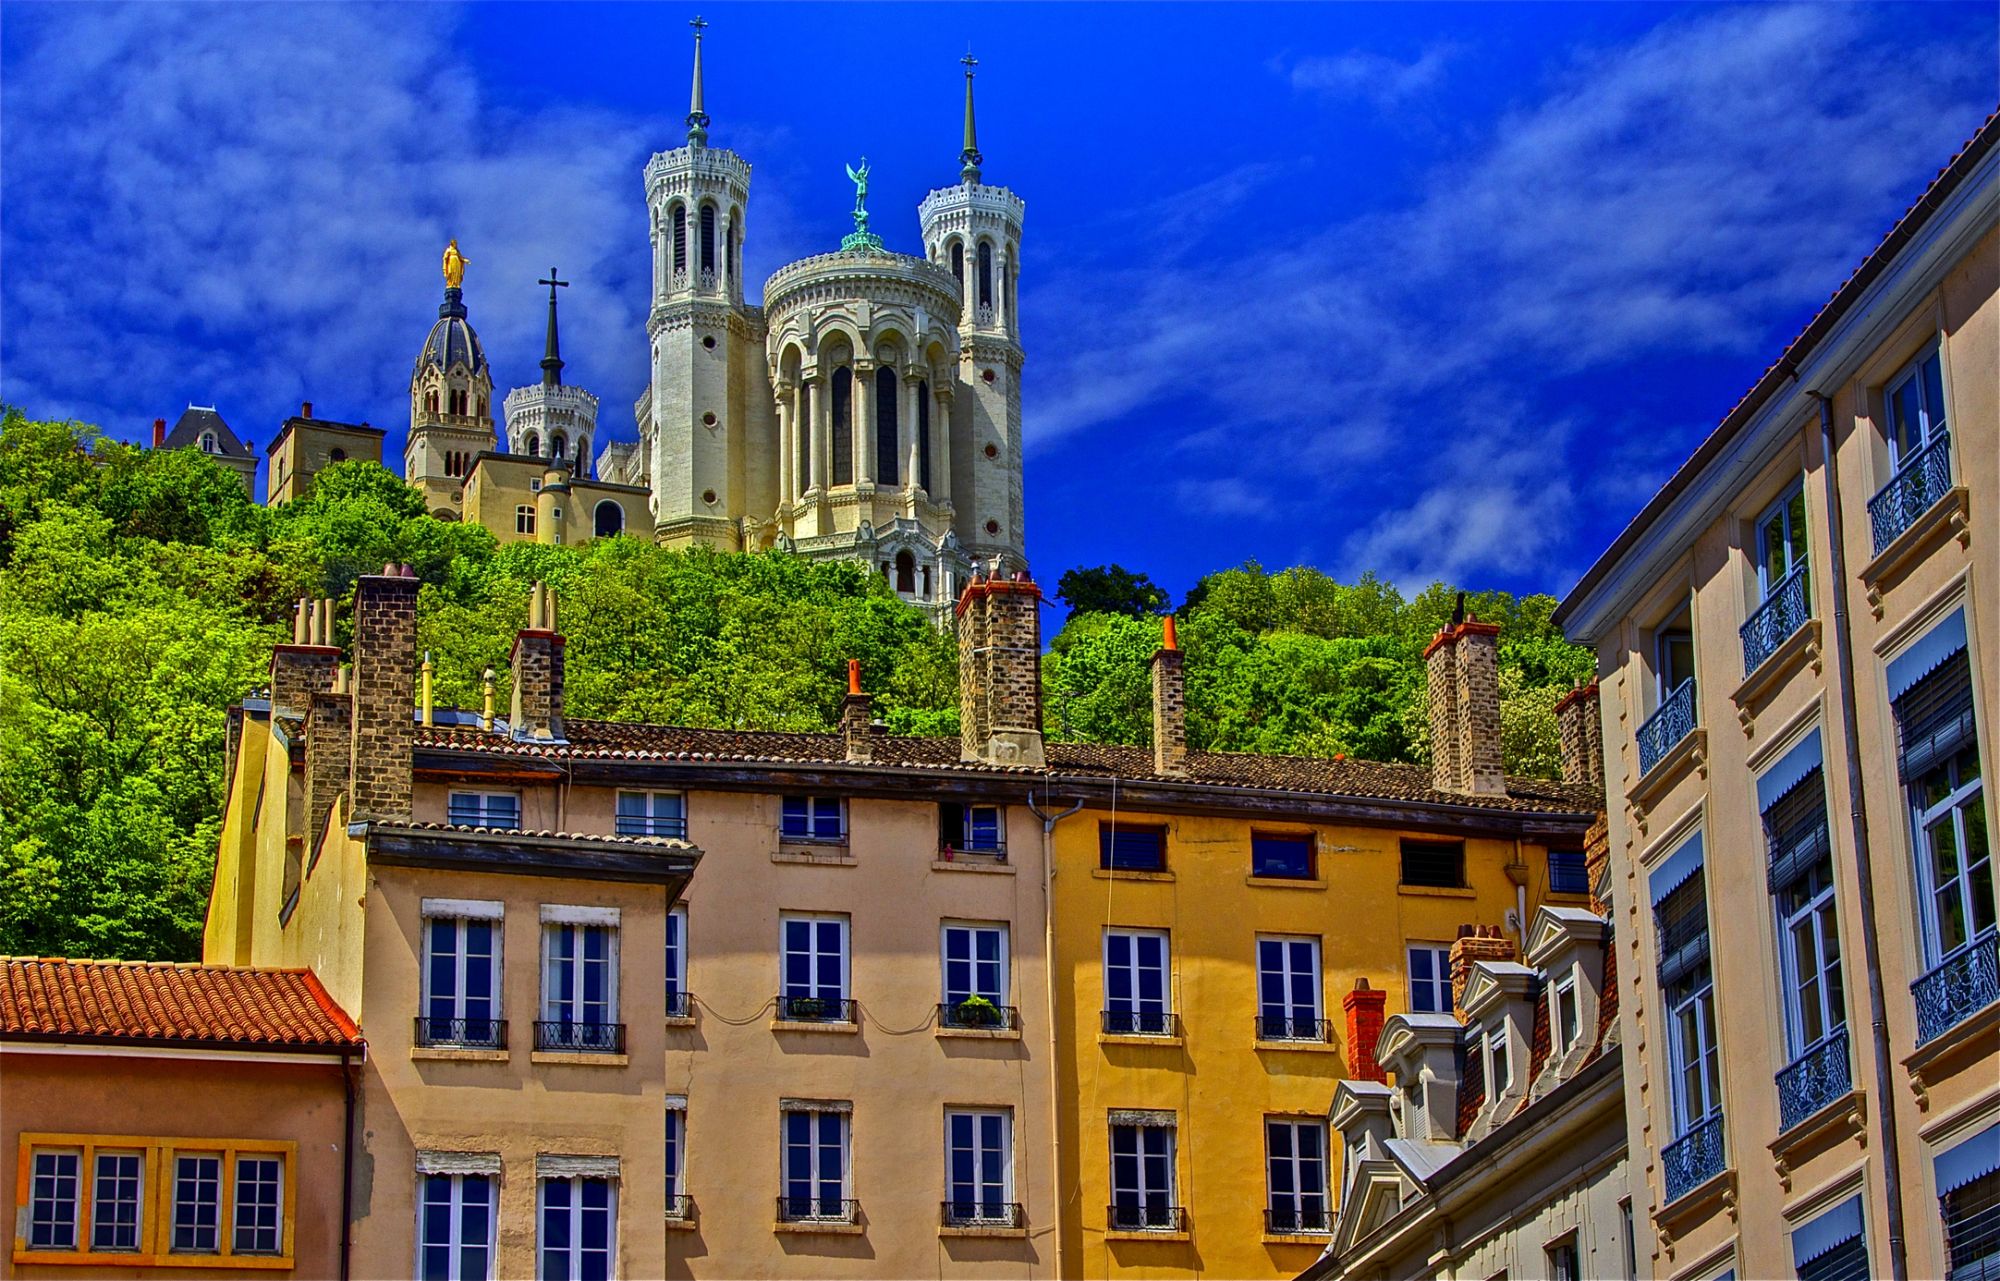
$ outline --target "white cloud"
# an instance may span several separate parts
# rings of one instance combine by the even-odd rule
[[[1384,110],[1392,110],[1439,87],[1449,64],[1459,56],[1458,46],[1439,43],[1423,50],[1413,59],[1405,61],[1373,51],[1356,50],[1328,56],[1302,57],[1284,71],[1293,89],[1337,98],[1365,100]]]

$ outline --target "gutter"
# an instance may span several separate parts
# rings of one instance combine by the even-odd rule
[[[355,1067],[350,1052],[343,1049],[341,1059],[344,1099],[344,1130],[342,1156],[341,1206],[341,1226],[339,1248],[339,1281],[350,1281],[351,1271],[353,1186],[354,1176],[354,1141],[356,1112]]]
[[[1892,1061],[1879,949],[1873,870],[1863,782],[1861,777],[1852,646],[1848,618],[1848,586],[1831,401],[1823,392],[1811,392],[1818,405],[1830,551],[1828,573],[1823,581],[1831,584],[1832,642],[1843,741],[1848,812],[1859,894],[1861,945],[1869,1007],[1870,1035],[1881,1132],[1883,1189],[1887,1219],[1890,1281],[1907,1281],[1908,1267]]]
[[[1048,1017],[1051,1021],[1049,1055],[1052,1111],[1056,1110],[1061,1097],[1059,1056],[1055,1053],[1053,1021],[1056,1009],[1056,979],[1053,883],[1055,872],[1052,854],[1052,832],[1056,823],[1079,812],[1084,807],[1081,799],[1062,812],[1045,812],[1038,807],[1030,790],[1026,806],[1042,824],[1042,855],[1044,863],[1044,907],[1045,943],[1044,966]],[[1070,1275],[1063,1266],[1062,1209],[1062,1151],[1059,1116],[1052,1116],[1051,1132],[1052,1182],[1051,1200],[1056,1212],[1055,1259],[1052,1275],[1058,1277]]]

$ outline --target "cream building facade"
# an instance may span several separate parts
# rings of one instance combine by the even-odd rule
[[[2000,1258],[2000,948],[1992,861],[1994,718],[2000,714],[2000,559],[1994,545],[2000,458],[2000,129],[1991,118],[1798,338],[1577,585],[1556,620],[1598,654],[1605,749],[1633,1202],[1648,1237],[1638,1267],[1652,1276],[1991,1276]]]

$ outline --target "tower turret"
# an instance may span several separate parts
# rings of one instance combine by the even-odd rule
[[[406,479],[423,493],[429,508],[436,514],[456,519],[462,507],[462,483],[476,453],[494,446],[495,434],[491,413],[492,379],[482,345],[469,321],[461,290],[466,262],[453,238],[443,254],[442,269],[446,286],[436,319],[415,362],[410,386],[411,416],[404,461]]]
[[[553,463],[574,470],[587,480],[591,474],[592,440],[595,435],[598,397],[581,388],[563,385],[561,375],[565,362],[560,357],[556,289],[569,286],[552,266],[548,277],[536,282],[549,288],[545,354],[540,363],[543,373],[540,384],[510,390],[503,403],[509,453],[546,458]]]

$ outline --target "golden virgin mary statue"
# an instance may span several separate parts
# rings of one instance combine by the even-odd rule
[[[464,271],[467,261],[460,252],[455,238],[452,238],[442,256],[442,271],[447,287],[456,289],[461,287]]]

